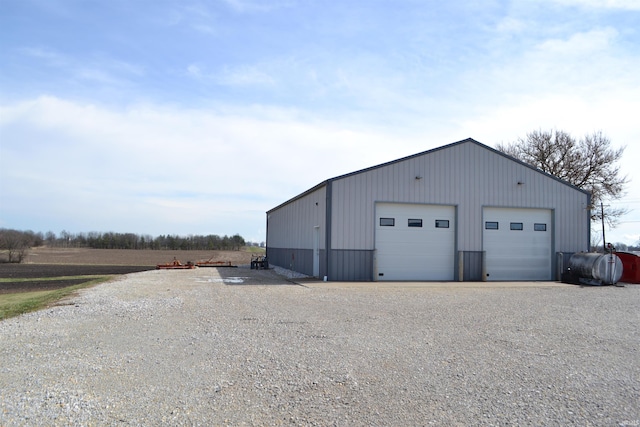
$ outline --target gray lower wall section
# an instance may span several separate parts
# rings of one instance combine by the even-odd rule
[[[329,263],[330,267],[329,276],[329,280],[336,281],[373,281],[373,274],[374,250],[331,250]]]
[[[319,269],[321,278],[327,276],[330,281],[373,281],[373,257],[374,251],[370,250],[334,250],[330,251],[329,259],[330,271],[327,271],[325,251],[321,249]],[[313,276],[313,250],[309,249],[281,248],[267,248],[267,255],[269,264],[299,272],[309,276]]]
[[[483,281],[484,279],[483,271],[484,261],[483,251],[460,251],[458,254],[459,269],[458,274],[458,280],[463,281]]]
[[[280,248],[267,248],[267,257],[270,265],[274,265],[304,274],[309,276],[313,276],[313,249]],[[326,271],[324,250],[320,250],[320,277],[326,276]]]
[[[374,250],[331,250],[329,254],[329,272],[326,263],[327,259],[325,250],[320,250],[319,271],[319,278],[326,276],[332,281],[373,281]],[[309,276],[313,276],[313,250],[309,249],[281,248],[267,248],[267,255],[269,264],[274,265],[302,273]],[[456,280],[463,281],[486,281],[484,274],[484,251],[459,251],[457,258],[458,267],[454,275]],[[573,252],[567,253],[557,253],[554,264],[558,278],[568,263],[569,259]]]

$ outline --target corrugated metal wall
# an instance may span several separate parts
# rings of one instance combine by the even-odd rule
[[[285,248],[276,248],[270,247],[268,250],[268,259],[270,264],[274,265],[302,273],[309,276],[313,276],[313,250],[309,249]],[[326,256],[324,250],[321,250],[319,260],[320,277],[325,276],[326,267],[325,262]]]
[[[331,250],[330,259],[330,268],[328,272],[328,276],[330,280],[351,281],[373,281],[373,273],[374,251],[354,250]]]
[[[333,183],[331,249],[374,250],[374,205],[376,201],[455,205],[458,209],[458,224],[457,249],[463,251],[482,251],[482,208],[486,206],[503,207],[535,207],[553,209],[555,213],[555,250],[560,251],[572,251],[589,250],[588,229],[587,195],[554,179],[499,154],[473,141],[465,141],[380,167],[336,179]]]
[[[325,243],[326,193],[326,186],[321,186],[320,188],[303,196],[291,203],[282,206],[276,210],[267,213],[267,246],[275,248],[297,248],[312,249],[314,241],[314,227],[320,226],[320,249],[325,249]]]
[[[313,276],[313,250],[315,239],[318,238],[319,250],[319,276],[322,277],[327,274],[325,245],[326,241],[326,222],[327,185],[321,185],[315,190],[301,196],[292,202],[281,206],[267,213],[267,255],[270,264],[300,272],[309,276]]]
[[[484,255],[483,251],[460,251],[458,260],[462,262],[462,271],[458,272],[457,280],[466,281],[483,281],[484,279],[483,275]]]

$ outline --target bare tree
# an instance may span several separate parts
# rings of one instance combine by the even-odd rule
[[[625,147],[616,149],[611,146],[611,141],[600,131],[589,134],[581,139],[577,140],[567,132],[559,130],[537,130],[527,134],[525,138],[519,138],[516,142],[509,144],[497,144],[497,149],[530,165],[542,171],[555,176],[591,193],[592,197],[592,220],[598,220],[602,218],[600,203],[605,203],[610,200],[620,199],[624,194],[625,186],[628,182],[627,176],[620,176],[620,169],[617,163],[622,157]],[[616,227],[620,217],[626,213],[626,209],[606,206],[604,212],[604,218],[611,227]]]
[[[0,250],[5,250],[8,257],[7,261],[10,263],[21,263],[26,256],[30,245],[29,236],[22,232],[10,229],[0,229]]]

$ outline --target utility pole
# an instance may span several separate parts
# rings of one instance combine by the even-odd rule
[[[604,210],[603,203],[601,200],[601,217],[602,225],[603,245],[603,253],[606,253],[606,242],[605,233],[605,229]]]

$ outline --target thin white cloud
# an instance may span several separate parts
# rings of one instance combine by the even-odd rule
[[[88,58],[79,58],[50,49],[41,47],[24,47],[17,50],[19,53],[33,58],[41,62],[42,65],[64,71],[68,78],[92,81],[107,84],[116,84],[120,85],[125,84],[128,79],[132,77],[142,77],[145,73],[144,68],[139,65],[116,59],[103,55],[92,55]]]
[[[160,25],[169,27],[181,25],[192,26],[195,24],[205,22],[211,22],[215,17],[214,13],[203,3],[195,3],[179,2],[181,3],[172,4],[167,8],[158,7],[154,14],[150,14],[150,19]]]
[[[196,64],[189,64],[187,68],[187,75],[198,79],[202,78],[202,72],[200,67]]]
[[[120,79],[116,78],[111,74],[101,69],[93,68],[83,68],[76,69],[74,72],[75,77],[80,79],[87,80],[110,85],[117,84],[121,84],[122,82]]]
[[[67,62],[63,55],[48,49],[40,47],[25,47],[16,49],[21,53],[36,58],[45,59],[54,63],[65,63]]]
[[[237,12],[244,13],[263,12],[267,12],[278,9],[290,7],[296,4],[296,1],[290,0],[269,1],[265,0],[222,0],[228,5]]]
[[[193,24],[192,28],[201,33],[206,34],[214,35],[218,34],[217,28],[215,26],[207,24],[199,23],[197,24]]]
[[[508,16],[499,21],[496,26],[496,30],[500,33],[505,33],[509,34],[522,32],[527,26],[523,20]]]
[[[164,27],[170,27],[183,26],[196,32],[201,34],[213,36],[219,35],[220,17],[212,4],[204,3],[189,3],[183,4],[176,4],[165,10],[159,7],[158,15],[152,18],[154,22]]]
[[[546,40],[537,46],[537,50],[555,55],[559,55],[564,56],[568,55],[573,56],[590,55],[605,51],[611,48],[619,33],[613,28],[602,28],[600,29],[594,29],[587,32],[583,32],[572,34],[568,39],[552,39]]]
[[[196,16],[201,18],[208,19],[212,18],[213,14],[210,9],[205,6],[205,4],[199,3],[186,3],[182,8],[182,10],[189,15]]]
[[[549,0],[548,1],[565,6],[576,6],[595,9],[612,9],[636,11],[640,11],[640,1],[636,0]]]
[[[272,86],[276,84],[276,80],[268,73],[255,66],[240,66],[236,67],[226,67],[214,77],[219,84],[233,86]]]
[[[480,72],[475,69],[466,71],[460,80],[468,89],[468,96],[490,92],[493,105],[503,102],[518,102],[518,98],[544,99],[554,95],[564,95],[586,99],[591,99],[605,92],[617,91],[622,87],[634,88],[639,82],[635,69],[640,65],[640,56],[634,56],[626,52],[617,29],[605,27],[541,40],[515,55],[493,63],[483,64]],[[606,99],[612,98],[607,94]]]
[[[272,74],[267,71],[265,66],[257,65],[225,66],[220,71],[214,72],[207,71],[203,66],[194,63],[188,65],[186,69],[187,76],[205,82],[210,82],[225,86],[238,87],[250,86],[259,87],[272,87],[277,84],[276,79]]]

